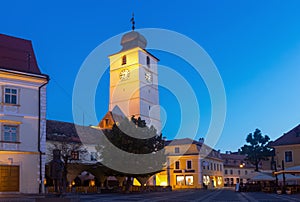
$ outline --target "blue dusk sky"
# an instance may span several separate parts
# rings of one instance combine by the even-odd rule
[[[78,72],[82,64],[90,53],[100,44],[113,36],[130,31],[131,27],[130,20],[132,12],[135,12],[136,28],[158,28],[170,30],[180,33],[190,38],[200,45],[209,55],[217,67],[225,88],[227,104],[225,126],[215,148],[223,151],[230,150],[234,151],[242,146],[248,133],[252,132],[257,128],[274,140],[300,123],[300,1],[294,0],[285,1],[271,0],[260,1],[220,0],[195,1],[130,0],[42,1],[22,0],[1,1],[0,24],[0,33],[27,39],[32,41],[39,66],[42,72],[49,75],[51,79],[48,88],[47,119],[73,122],[72,109],[72,98],[74,83]],[[211,118],[211,101],[207,88],[200,75],[196,74],[188,62],[172,54],[156,50],[148,50],[160,59],[160,64],[171,68],[178,72],[192,87],[197,98],[201,117],[198,131],[195,135],[188,131],[184,131],[187,137],[205,137],[209,127]],[[163,130],[163,135],[170,139],[175,137],[181,124],[192,125],[196,121],[188,117],[180,117],[180,104],[174,92],[164,87],[160,87],[160,104],[165,109],[166,124]],[[108,110],[109,78],[107,70],[98,85],[96,97],[87,99],[95,99],[97,116],[99,121]],[[89,114],[84,114],[84,125],[98,124],[89,120]],[[190,109],[188,113],[195,113],[194,109]],[[108,68],[96,66],[94,68]],[[121,50],[121,46],[115,49]]]

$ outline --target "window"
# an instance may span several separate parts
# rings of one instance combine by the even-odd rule
[[[175,153],[180,153],[180,151],[179,147],[175,147]]]
[[[285,162],[292,162],[293,160],[292,155],[292,151],[286,151],[285,154]]]
[[[4,91],[4,103],[9,104],[17,104],[17,89],[11,88],[5,88]]]
[[[127,59],[125,54],[122,58],[122,65],[125,65],[127,63]]]
[[[79,152],[77,151],[72,151],[71,154],[71,159],[74,160],[79,160]]]
[[[219,164],[217,164],[217,171],[219,171]]]
[[[180,169],[180,163],[181,162],[177,161],[175,163],[175,169]]]
[[[91,161],[97,161],[97,153],[95,152],[91,152]]]
[[[148,55],[146,59],[147,60],[146,63],[147,61],[147,66],[150,67],[150,57]]]
[[[222,171],[222,164],[220,164],[220,171]]]
[[[245,175],[249,174],[248,173],[246,169],[245,171]]]
[[[233,174],[233,170],[230,170],[230,174],[232,175]]]
[[[229,172],[225,169],[224,173],[225,171],[225,175],[229,174],[227,173]]]
[[[184,176],[176,176],[176,185],[184,185]]]
[[[192,162],[193,161],[189,160],[187,162],[187,169],[192,169]]]
[[[190,186],[193,185],[193,176],[187,176],[185,177],[186,181],[186,185]]]
[[[16,142],[18,141],[17,126],[4,125],[4,127],[3,140],[9,142]]]
[[[216,164],[214,162],[214,170],[216,170]]]

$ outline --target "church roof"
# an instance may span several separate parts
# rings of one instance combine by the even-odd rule
[[[300,124],[288,132],[284,134],[273,142],[272,142],[268,145],[272,146],[289,145],[300,144]]]
[[[0,68],[8,70],[18,71],[28,73],[37,74],[41,74],[40,70],[37,63],[35,55],[33,49],[31,41],[29,40],[18,38],[2,34],[0,34]]]

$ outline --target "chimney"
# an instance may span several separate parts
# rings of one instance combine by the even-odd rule
[[[204,143],[204,138],[199,138],[199,143]]]

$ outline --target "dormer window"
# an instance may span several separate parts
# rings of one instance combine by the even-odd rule
[[[122,58],[122,65],[125,65],[127,63],[127,59],[125,54]]]
[[[151,57],[147,56],[146,61],[148,67],[150,67],[150,58]]]

